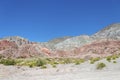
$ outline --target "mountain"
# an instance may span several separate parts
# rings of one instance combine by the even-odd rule
[[[47,42],[50,43],[57,44],[58,43],[66,40],[67,39],[72,38],[72,36],[66,36],[64,37],[56,38],[49,41]]]
[[[115,23],[117,24],[112,24],[108,26],[102,30],[98,32],[92,36],[94,39],[116,39],[114,40],[118,39],[119,41],[120,37],[120,23]]]
[[[22,37],[18,36],[12,36],[10,37],[5,37],[0,39],[1,40],[5,40],[15,42],[18,46],[19,44],[19,46],[24,44],[28,44],[30,42],[28,40]]]
[[[73,49],[77,47],[81,47],[81,46],[92,42],[93,40],[93,39],[86,35],[80,35],[82,36],[78,36],[70,38],[69,38],[55,45],[55,49],[60,50],[64,50],[64,51]]]
[[[0,40],[0,56],[7,58],[21,58],[38,57],[72,57],[85,58],[87,59],[93,57],[104,57],[110,55],[116,54],[120,54],[120,23],[115,23],[117,24],[112,24],[108,26],[94,34],[90,36],[86,35],[82,35],[73,37],[66,36],[68,37],[63,37],[54,39],[47,42],[32,42],[27,39],[17,36],[8,37],[2,38]]]
[[[47,42],[38,43],[42,46],[53,50],[54,48],[55,50],[55,45],[64,41],[70,38],[72,38],[72,36],[67,36],[63,37],[57,38],[51,40]]]
[[[11,36],[13,37],[9,37],[1,38],[0,41],[0,56],[7,58],[24,58],[38,56],[38,55],[41,56],[46,56],[47,55],[47,51],[46,50],[48,49],[43,47],[43,49],[39,44],[35,42],[31,42],[28,40],[22,37],[18,36]]]

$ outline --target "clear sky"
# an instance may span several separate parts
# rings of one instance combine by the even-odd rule
[[[0,37],[11,36],[21,36],[27,38],[32,41],[47,41],[54,38],[58,37],[67,36],[76,36],[84,34],[91,35],[98,31],[109,24],[116,23],[120,22],[120,0],[0,0]]]

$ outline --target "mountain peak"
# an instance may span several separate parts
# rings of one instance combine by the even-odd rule
[[[14,42],[18,45],[26,44],[30,42],[26,39],[22,37],[18,36],[8,36],[10,37],[5,37],[0,40],[6,40]]]
[[[114,39],[120,39],[120,23],[114,23],[116,24],[112,24],[106,27],[92,36],[94,38],[99,38],[97,39],[101,38]]]
[[[100,31],[103,31],[108,30],[112,28],[112,29],[115,28],[120,28],[120,23],[114,23],[116,24],[111,24],[106,27],[102,30]]]

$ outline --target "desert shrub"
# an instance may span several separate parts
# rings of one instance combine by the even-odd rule
[[[34,58],[30,58],[24,59],[21,58],[17,59],[0,59],[0,63],[6,65],[12,65],[25,66],[29,66],[30,68],[38,66],[37,67],[43,66],[47,64],[51,64],[53,66],[51,67],[56,67],[57,64],[64,64],[75,63],[77,65],[82,63],[86,60],[82,59],[76,58],[36,58],[38,59]]]
[[[113,61],[113,63],[118,63],[115,61]]]
[[[56,64],[51,64],[53,68],[56,68],[57,67]]]
[[[30,68],[33,68],[33,65],[29,65]]]
[[[36,66],[36,61],[29,61],[27,64],[28,66],[32,68],[32,67]]]
[[[17,59],[16,61],[16,65],[21,66],[28,66],[32,68],[32,67],[36,66],[36,60],[34,59]]]
[[[25,62],[21,61],[23,62],[16,63],[17,66],[24,66],[25,64]]]
[[[78,60],[77,62],[76,60],[75,65],[77,65],[81,64]]]
[[[3,57],[0,53],[0,59],[4,58]]]
[[[90,64],[94,64],[95,62],[100,60],[100,58],[98,57],[96,58],[91,58],[90,60]]]
[[[48,67],[46,65],[42,65],[41,68],[42,69],[46,69]]]
[[[16,59],[16,64],[18,64],[24,61],[22,60],[24,59]]]
[[[17,62],[13,59],[1,59],[0,62],[1,64],[8,65],[15,65],[16,63]]]
[[[63,64],[67,64],[72,63],[72,59],[68,58],[64,58],[63,60]]]
[[[102,63],[98,63],[97,65],[97,69],[101,70],[102,69],[107,66],[105,65],[107,64]]]
[[[47,64],[59,64],[59,59],[55,58],[46,58],[45,60]]]
[[[83,59],[78,59],[76,60],[75,61],[75,65],[78,65],[86,61]]]
[[[36,62],[36,66],[42,66],[47,64],[45,59],[38,59]]]
[[[112,55],[111,59],[112,58],[114,60],[118,58],[119,58],[117,54],[115,55],[116,54]]]
[[[111,58],[113,57],[109,56],[105,59],[109,62],[111,62]]]
[[[45,59],[49,62],[53,60],[49,58],[48,58]]]
[[[80,59],[80,60],[78,61],[82,63],[86,61],[84,59]]]
[[[52,62],[55,64],[59,64],[59,62],[57,61]]]
[[[118,54],[114,54],[114,55],[106,57],[106,60],[109,62],[111,62],[111,60],[115,60],[120,57],[119,56]]]

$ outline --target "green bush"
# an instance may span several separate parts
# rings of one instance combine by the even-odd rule
[[[77,65],[82,64],[78,61],[74,63],[76,64],[74,65]]]
[[[116,54],[112,55],[112,59],[114,60],[118,58],[119,58],[117,54],[115,55]]]
[[[113,61],[113,63],[118,63],[115,61]]]
[[[64,60],[63,58],[63,63],[66,64],[72,63],[72,60],[69,58],[65,58]]]
[[[31,68],[35,66],[36,66],[36,61],[29,61],[27,65]]]
[[[47,64],[45,59],[38,59],[36,62],[36,66],[42,66]]]
[[[38,66],[37,67],[43,66],[47,64],[50,64],[54,67],[56,67],[57,64],[64,64],[75,63],[77,65],[82,63],[86,60],[82,59],[76,58],[36,58],[38,59],[34,58],[29,58],[25,59],[21,58],[17,59],[2,59],[4,58],[0,59],[0,64],[8,65],[12,65],[25,66],[29,66],[30,68]]]
[[[109,62],[111,62],[111,58],[113,57],[109,56],[105,59]]]
[[[54,61],[53,63],[55,64],[59,64],[59,62]]]
[[[114,54],[114,55],[109,56],[105,59],[109,62],[111,62],[111,60],[115,60],[120,57],[119,56],[118,54]]]
[[[42,65],[41,68],[42,69],[46,69],[48,67],[46,65]]]
[[[46,59],[47,61],[51,61],[53,59],[47,58]]]
[[[3,57],[0,53],[0,59],[4,58]]]
[[[78,65],[86,61],[83,59],[78,59],[76,60],[75,61],[75,65]]]
[[[53,68],[56,68],[57,67],[56,64],[51,64]]]
[[[98,57],[96,58],[91,58],[90,60],[90,64],[94,64],[95,62],[100,60],[100,58]]]
[[[17,62],[13,59],[1,59],[0,62],[1,64],[8,65],[15,65],[16,63]]]
[[[103,63],[98,63],[97,65],[97,69],[101,70],[102,69],[107,66]]]

